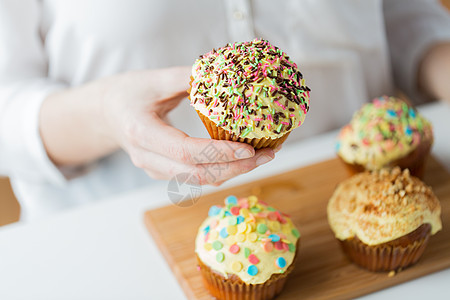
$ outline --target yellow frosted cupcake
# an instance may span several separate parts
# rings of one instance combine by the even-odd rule
[[[425,162],[430,152],[433,141],[433,133],[431,124],[417,112],[415,108],[398,98],[384,96],[364,105],[359,111],[355,113],[350,123],[341,129],[337,144],[337,154],[347,166],[352,174],[366,170],[377,170],[387,167],[398,166],[403,169],[408,168],[414,176],[423,177]]]
[[[225,206],[212,206],[209,211],[209,215],[199,228],[195,246],[199,268],[202,274],[203,281],[210,294],[218,299],[230,299],[239,300],[250,299],[257,300],[272,299],[281,292],[289,273],[293,270],[296,257],[296,250],[299,243],[300,234],[293,224],[290,218],[274,208],[260,201],[254,196],[239,199],[234,196],[228,196],[225,200]]]
[[[329,202],[327,209],[329,224],[336,237],[340,242],[344,251],[350,259],[357,264],[372,271],[392,271],[412,265],[421,257],[430,237],[442,229],[440,217],[441,210],[440,203],[430,188],[417,178],[410,175],[408,170],[401,171],[398,166],[391,170],[385,169],[378,171],[359,173],[339,184]]]
[[[295,64],[285,53],[265,40],[256,39],[249,42],[236,43],[230,44],[201,56],[193,65],[191,79],[190,98],[191,104],[196,110],[212,138],[215,139],[236,141],[248,143],[257,149],[268,147],[275,148],[283,142],[292,130],[302,124],[309,109],[309,95],[310,89],[306,86],[302,75]]]

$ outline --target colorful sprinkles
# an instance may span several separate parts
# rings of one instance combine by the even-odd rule
[[[233,43],[203,55],[194,63],[190,95],[191,105],[196,106],[216,124],[241,137],[245,137],[253,133],[268,133],[272,135],[281,135],[301,125],[309,109],[310,102],[309,98],[310,90],[305,84],[303,77],[296,64],[282,51],[261,38],[249,42]]]
[[[424,140],[433,140],[432,125],[415,110],[416,109],[401,99],[386,96],[382,96],[373,100],[369,103],[365,104],[360,110],[355,113],[350,123],[341,129],[335,149],[339,156],[349,163],[354,163],[362,165],[369,169],[373,170],[381,168],[393,160],[395,160],[411,152]]]
[[[274,265],[277,273],[284,272],[288,264],[287,257],[292,257],[296,250],[295,244],[300,234],[287,216],[253,196],[246,198],[238,198],[232,195],[226,198],[224,206],[214,205],[209,211],[209,218],[199,231],[204,241],[203,250],[210,253],[215,261],[220,264],[228,264],[232,271],[238,274],[246,274],[253,277],[263,273],[266,269],[268,263]]]

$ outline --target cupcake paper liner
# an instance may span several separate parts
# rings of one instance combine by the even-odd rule
[[[430,234],[428,233],[426,236],[408,245],[403,246],[399,245],[391,245],[387,243],[373,246],[369,246],[354,238],[345,240],[340,242],[344,252],[348,257],[352,261],[358,265],[371,271],[395,271],[399,269],[403,269],[416,263],[422,255],[428,243]]]
[[[291,273],[294,268],[295,262],[295,258],[291,265],[287,269],[285,273],[274,274],[265,282],[261,284],[246,284],[237,275],[231,275],[227,278],[220,274],[214,271],[203,263],[197,255],[198,265],[200,269],[204,285],[212,296],[220,300],[267,300],[272,299],[281,293],[283,289],[289,274]]]
[[[221,140],[225,140],[246,143],[254,147],[255,149],[270,148],[274,149],[281,145],[287,138],[291,132],[286,133],[280,137],[275,139],[269,138],[254,138],[252,139],[239,137],[232,133],[227,131],[223,128],[219,127],[206,116],[196,110],[196,111],[203,123],[212,139]],[[192,84],[193,78],[191,75],[190,80],[190,85],[187,91],[190,95]],[[191,99],[189,94],[189,99]]]
[[[206,116],[198,111],[197,112],[199,116],[206,128],[209,134],[212,139],[221,140],[225,140],[246,143],[252,146],[256,149],[266,148],[270,148],[274,149],[281,145],[287,138],[291,132],[286,133],[282,136],[278,138],[274,139],[268,138],[245,138],[239,137],[232,133],[231,133],[220,127],[219,127]]]

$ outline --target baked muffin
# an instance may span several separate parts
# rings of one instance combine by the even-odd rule
[[[203,281],[210,294],[218,299],[230,299],[237,300],[251,299],[255,300],[272,299],[281,292],[289,273],[293,270],[296,257],[296,250],[299,244],[300,235],[289,217],[253,196],[238,199],[234,196],[228,196],[225,200],[225,206],[211,206],[207,219],[200,225],[195,245],[199,269],[202,275]]]
[[[292,130],[302,124],[309,109],[309,89],[295,63],[291,61],[285,53],[265,40],[256,39],[249,42],[234,43],[200,56],[195,62],[192,69],[190,96],[191,104],[195,109],[213,139],[237,141],[248,143],[257,149],[266,147],[275,148],[282,144]]]
[[[410,175],[407,169],[402,171],[398,166],[393,169],[384,169],[377,171],[359,173],[339,184],[328,203],[327,211],[329,224],[336,237],[340,242],[345,253],[356,264],[372,271],[394,271],[400,268],[404,268],[416,263],[423,253],[430,236],[438,232],[442,227],[440,217],[441,210],[440,203],[430,188],[417,178]]]
[[[431,124],[417,112],[415,108],[398,98],[384,96],[374,100],[370,103],[365,104],[359,111],[355,113],[350,123],[341,129],[336,147],[337,154],[348,168],[351,174],[367,170],[378,170],[382,168],[398,166],[403,169],[408,168],[413,176],[423,177],[425,162],[430,152],[433,142],[433,133]]]

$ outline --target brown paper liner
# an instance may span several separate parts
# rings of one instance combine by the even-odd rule
[[[225,140],[246,143],[254,147],[255,149],[270,148],[274,149],[281,145],[287,138],[290,132],[286,133],[282,136],[278,138],[274,139],[268,138],[254,138],[252,139],[239,137],[232,133],[227,131],[223,128],[219,127],[206,116],[205,116],[196,110],[199,116],[207,130],[209,134],[212,139],[221,140]],[[190,80],[190,85],[187,91],[190,95],[190,93],[192,86],[193,77],[191,75]],[[189,95],[189,99],[191,100]]]
[[[198,262],[202,275],[203,283],[212,296],[220,300],[267,300],[272,299],[281,293],[287,279],[287,274],[292,266],[288,268],[287,272],[280,274],[275,274],[266,282],[262,284],[246,284],[235,275],[232,275],[227,279],[221,275],[213,271],[209,267],[205,265],[198,258]]]
[[[406,156],[391,162],[387,165],[382,167],[392,168],[398,166],[402,169],[408,169],[413,176],[423,179],[425,171],[426,162],[429,156],[431,150],[432,142],[430,139],[429,141],[423,141],[415,150],[411,152]],[[364,166],[359,164],[353,164],[346,162],[343,158],[338,155],[340,159],[344,164],[350,176],[357,174],[366,170]]]
[[[274,298],[281,293],[288,278],[288,276],[294,268],[297,257],[297,253],[292,263],[286,270],[284,273],[273,274],[267,281],[261,284],[247,284],[240,279],[237,275],[229,275],[227,279],[221,274],[214,271],[208,266],[203,263],[197,255],[198,264],[202,277],[204,285],[212,296],[220,300],[269,300]],[[299,245],[299,240],[297,241],[297,250]]]
[[[268,138],[245,138],[239,137],[232,133],[227,131],[223,128],[219,127],[207,117],[197,111],[199,116],[206,128],[209,134],[212,139],[221,140],[225,140],[246,143],[254,147],[255,149],[270,148],[274,149],[281,145],[287,138],[291,132],[286,133],[279,138],[274,139]]]
[[[390,242],[372,246],[362,243],[357,237],[345,240],[340,242],[343,250],[347,257],[356,264],[371,271],[395,271],[403,269],[416,263],[422,255],[428,243],[431,230],[430,224],[423,224],[414,231],[407,235]]]

